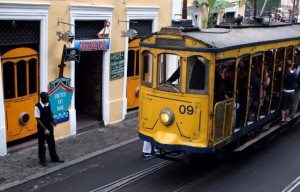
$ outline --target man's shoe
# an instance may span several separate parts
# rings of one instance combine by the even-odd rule
[[[145,157],[151,157],[153,155],[150,153],[143,153],[142,155]]]
[[[59,159],[58,160],[54,160],[54,162],[52,159],[52,162],[59,163],[64,163],[66,161]]]
[[[47,162],[46,161],[42,161],[39,163],[43,166],[47,166]]]

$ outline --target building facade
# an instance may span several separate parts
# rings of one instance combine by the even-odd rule
[[[7,155],[7,143],[36,133],[36,121],[34,117],[34,107],[39,98],[39,92],[46,91],[53,96],[51,103],[57,111],[65,110],[57,113],[65,118],[55,127],[55,135],[57,139],[76,134],[78,125],[78,120],[80,116],[92,118],[106,125],[124,120],[127,110],[127,62],[129,37],[144,30],[148,33],[157,31],[164,26],[170,26],[174,7],[172,0],[159,1],[135,0],[121,0],[51,1],[14,1],[0,2],[0,54],[1,60],[0,71],[0,155]],[[66,60],[67,50],[73,48],[80,49],[80,58]]]

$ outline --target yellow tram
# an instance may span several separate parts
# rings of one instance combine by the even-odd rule
[[[258,136],[266,128],[280,120],[280,110],[279,105],[283,88],[285,67],[288,60],[300,62],[300,25],[286,25],[278,27],[271,27],[219,28],[201,30],[194,28],[182,28],[166,27],[140,41],[140,72],[141,84],[139,92],[139,138],[151,142],[158,151],[158,156],[162,158],[170,158],[175,157],[179,154],[202,153],[213,153],[230,143],[238,141],[236,147],[239,147],[248,140],[248,136]]]
[[[35,50],[25,47],[19,47],[11,50],[3,54],[1,58],[3,83],[4,103],[5,106],[7,142],[14,141],[31,135],[37,132],[36,124],[36,120],[34,116],[34,107],[38,100],[38,60],[39,62],[38,54]]]
[[[136,38],[136,39],[131,40],[128,47],[128,60],[127,79],[127,109],[133,109],[138,107],[138,101],[139,103],[138,94],[138,87],[140,86],[139,71],[139,46],[140,38]]]

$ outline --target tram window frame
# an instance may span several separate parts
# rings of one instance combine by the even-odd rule
[[[133,50],[129,50],[128,53],[128,57],[127,62],[128,60],[127,65],[128,65],[127,70],[127,76],[130,77],[136,75],[134,74],[135,64],[135,51]]]
[[[153,69],[154,55],[150,51],[146,50],[142,52],[142,59],[141,57],[142,62],[142,66],[141,71],[142,71],[141,76],[142,85],[148,87],[152,87],[153,85]],[[147,79],[148,76],[148,81]]]
[[[28,76],[29,86],[29,94],[37,93],[38,89],[37,90],[37,86],[38,82],[37,84],[38,79],[37,74],[38,73],[37,70],[37,63],[38,59],[37,58],[33,58],[28,61],[28,70],[29,78]]]
[[[19,60],[21,61],[17,62],[17,93],[18,93],[17,97],[27,96],[27,66],[28,65],[26,61],[24,60]]]
[[[209,72],[209,67],[210,61],[207,59],[199,55],[195,55],[187,58],[187,68],[186,73],[187,71],[186,78],[187,76],[186,83],[186,92],[190,94],[198,94],[207,95],[208,93]],[[194,89],[190,88],[191,80],[193,75],[191,74],[193,73],[192,68],[193,65],[189,64],[191,62],[197,62],[198,59],[203,65],[205,69],[204,68],[204,73],[200,75],[197,75],[197,77],[204,78],[203,88],[198,89]],[[201,71],[203,71],[202,69]]]
[[[3,79],[6,79],[3,84],[4,86],[4,99],[12,99],[16,97],[15,88],[15,82],[14,63],[10,61],[3,63],[2,68],[3,66]]]
[[[165,53],[160,53],[157,57],[157,83],[158,85],[156,89],[157,89],[169,92],[180,93],[182,92],[182,66],[181,68],[183,61],[184,58],[179,56],[179,55],[173,53],[163,52]],[[174,65],[172,57],[176,58],[176,63],[175,67],[170,65]],[[171,82],[167,81],[171,78],[169,77],[175,78],[175,80]],[[178,73],[177,69],[180,69],[179,74]]]
[[[235,95],[236,97],[236,90],[234,89],[236,78],[235,80],[236,69],[235,64],[236,66],[236,58],[228,58],[226,59],[222,59],[216,60],[215,69],[215,81],[216,79],[216,73],[219,73],[222,82],[218,82],[221,83],[223,83],[223,100],[226,100],[225,95],[232,95],[233,96],[228,99],[234,98]],[[232,93],[228,93],[226,94],[226,90],[224,89],[228,88],[226,86],[227,77],[226,75],[227,70],[232,70],[233,74]],[[214,87],[214,89],[217,83],[216,81]]]
[[[136,56],[135,60],[136,58],[135,67],[136,69],[135,76],[138,76],[139,74],[139,50],[137,50],[136,52]]]

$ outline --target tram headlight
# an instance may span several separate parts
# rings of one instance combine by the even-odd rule
[[[28,123],[30,119],[30,115],[26,112],[22,112],[24,113],[21,113],[20,118],[19,116],[20,123],[24,125]]]
[[[161,123],[165,125],[166,126],[167,126],[171,125],[174,121],[174,114],[170,109],[166,108],[162,110],[161,111],[159,117],[160,115],[160,119]]]

